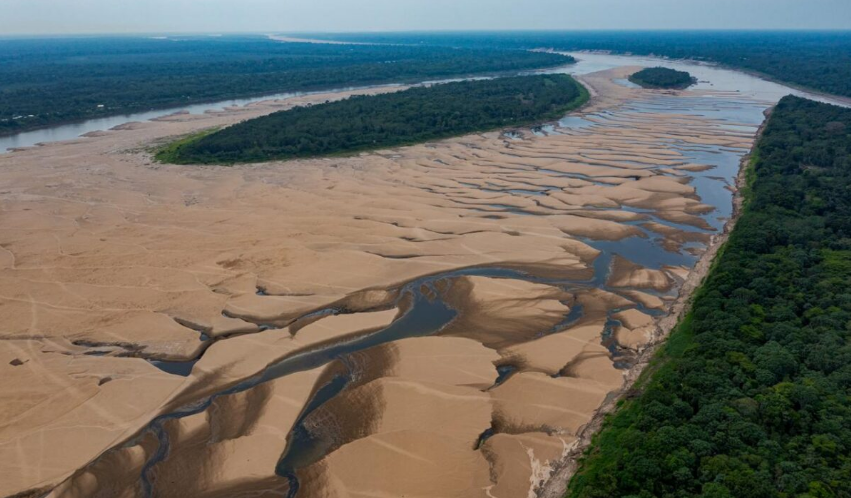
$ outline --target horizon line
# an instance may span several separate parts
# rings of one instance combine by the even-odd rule
[[[306,30],[283,30],[279,31],[267,30],[245,31],[176,31],[72,32],[27,33],[0,34],[0,39],[9,38],[111,36],[186,36],[190,35],[214,37],[218,36],[251,35],[264,36],[284,34],[291,35],[324,34],[347,35],[376,34],[417,34],[482,33],[649,33],[657,32],[722,33],[851,33],[851,28],[807,28],[803,29],[793,28],[593,28],[583,29],[579,28],[553,29],[517,28],[493,29],[470,28],[472,29],[425,29],[403,30],[336,30],[328,31]]]

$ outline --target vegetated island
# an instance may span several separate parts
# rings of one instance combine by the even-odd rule
[[[558,74],[499,78],[486,80],[457,82],[414,88],[394,93],[369,96],[356,96],[340,101],[282,111],[240,123],[214,132],[186,138],[163,147],[156,153],[156,159],[162,162],[181,164],[227,164],[349,154],[369,150],[406,145],[470,133],[557,119],[586,102],[588,98],[587,90],[570,76]]]
[[[611,51],[618,54],[662,56],[672,59],[694,59],[713,62],[759,74],[772,79],[831,94],[851,97],[851,31],[673,31],[664,31],[485,32],[429,33],[365,33],[310,35],[311,38],[326,38],[349,41],[460,47],[533,49],[544,47],[564,51],[589,50]]]
[[[597,434],[567,492],[570,498],[626,496],[641,497],[851,497],[851,305],[851,110],[789,96],[782,99],[770,118],[748,172],[744,211],[701,288],[696,294],[692,311],[685,317],[638,383]]]
[[[698,81],[690,73],[662,67],[655,67],[653,68],[646,68],[633,74],[629,77],[629,81],[645,88],[662,89],[685,89]]]
[[[554,67],[575,62],[571,57],[512,49],[472,49],[444,47],[386,46],[339,46],[302,43],[284,43],[257,36],[240,35],[216,37],[175,35],[161,39],[138,37],[80,37],[45,39],[29,38],[0,39],[0,136],[80,120],[236,98],[260,96],[275,93],[320,90],[344,87],[414,82],[445,78],[508,73]]]

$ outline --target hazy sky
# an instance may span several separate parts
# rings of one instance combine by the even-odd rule
[[[736,29],[851,29],[851,0],[0,0],[0,35],[58,33],[188,32],[355,31],[484,29]]]

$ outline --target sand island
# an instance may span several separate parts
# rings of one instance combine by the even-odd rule
[[[3,292],[7,328],[4,418],[9,421],[0,444],[2,494],[52,492],[52,496],[133,496],[285,494],[298,487],[300,496],[347,496],[380,487],[393,496],[523,496],[535,490],[556,463],[571,453],[600,406],[630,379],[642,351],[665,336],[662,319],[678,307],[680,290],[695,278],[693,268],[714,246],[730,213],[728,184],[712,176],[736,174],[739,157],[751,149],[757,125],[676,113],[680,98],[627,88],[616,82],[637,70],[627,66],[581,77],[593,99],[579,114],[546,127],[516,127],[350,156],[213,167],[153,163],[150,148],[205,129],[221,128],[278,111],[337,101],[357,95],[400,91],[395,87],[312,95],[200,115],[181,114],[0,157],[4,195]],[[740,96],[702,90],[688,96],[714,108]],[[721,199],[716,207],[701,197]]]

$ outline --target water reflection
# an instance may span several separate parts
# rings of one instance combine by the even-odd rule
[[[132,122],[141,122],[163,117],[179,112],[187,112],[191,114],[202,114],[206,112],[215,112],[224,110],[230,107],[243,107],[250,104],[263,101],[288,99],[294,97],[322,93],[359,90],[371,87],[349,87],[311,92],[287,92],[248,98],[223,100],[211,103],[206,103],[126,114],[87,120],[81,122],[62,125],[25,132],[5,137],[0,137],[0,154],[6,153],[11,149],[31,146],[43,143],[47,143],[74,139],[91,132],[108,130],[115,127]],[[381,86],[400,86],[395,83]]]

